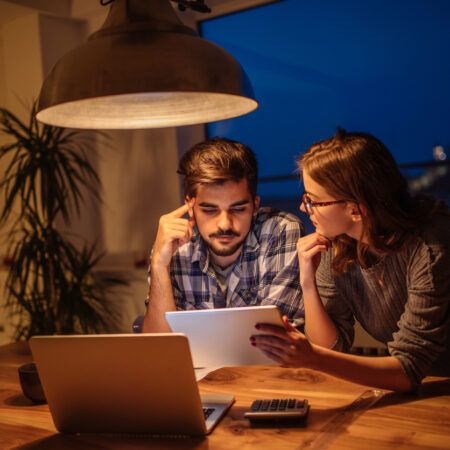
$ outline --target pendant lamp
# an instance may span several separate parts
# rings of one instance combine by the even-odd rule
[[[44,82],[39,97],[37,119],[47,124],[69,128],[116,129],[158,128],[196,124],[227,119],[248,113],[257,108],[251,85],[243,69],[231,55],[218,46],[199,37],[195,31],[181,23],[168,0],[113,0],[104,26],[89,37],[88,42],[71,51],[58,61]]]

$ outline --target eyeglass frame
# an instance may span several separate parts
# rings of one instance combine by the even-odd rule
[[[322,206],[328,206],[341,203],[346,203],[346,200],[338,200],[322,202],[316,202],[312,201],[306,193],[304,193],[301,198],[301,204],[304,205],[305,210],[308,215],[312,215],[314,211],[313,210],[312,208],[317,206],[321,207]],[[304,199],[308,199],[310,201],[308,201]]]

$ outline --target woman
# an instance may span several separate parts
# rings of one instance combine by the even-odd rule
[[[424,376],[431,374],[450,374],[449,328],[450,278],[450,215],[442,203],[429,198],[409,196],[405,181],[386,147],[377,139],[367,133],[347,133],[340,129],[334,137],[314,144],[298,161],[305,188],[301,209],[308,213],[316,231],[300,239],[297,246],[300,265],[300,277],[305,308],[305,336],[293,328],[284,317],[285,329],[259,323],[256,328],[264,334],[253,335],[250,342],[283,366],[312,368],[358,383],[386,389],[407,391],[415,388]],[[354,318],[374,337],[387,345],[390,357],[368,357],[345,354],[352,346]]]

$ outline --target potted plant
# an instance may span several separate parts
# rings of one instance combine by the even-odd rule
[[[0,212],[0,225],[4,230],[8,224],[6,235],[9,243],[7,257],[8,273],[6,281],[6,307],[13,322],[16,340],[27,339],[33,335],[101,332],[107,328],[105,318],[112,313],[107,310],[105,297],[109,286],[126,283],[117,278],[98,281],[92,272],[101,257],[97,254],[95,244],[91,245],[85,242],[77,246],[73,235],[63,234],[56,228],[57,218],[61,217],[69,225],[71,214],[80,214],[80,207],[83,201],[82,187],[100,200],[100,181],[87,156],[87,151],[92,152],[92,134],[89,140],[85,133],[41,124],[36,119],[34,106],[27,124],[6,109],[0,107],[0,132],[8,137],[8,143],[0,147],[0,162],[5,168],[4,176],[0,183],[0,191],[4,198],[4,205]]]

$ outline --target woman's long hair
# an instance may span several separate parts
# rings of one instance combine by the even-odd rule
[[[393,157],[383,143],[368,133],[356,132],[347,132],[339,128],[334,137],[314,144],[298,159],[298,165],[301,172],[306,170],[311,178],[322,186],[334,198],[352,202],[361,207],[363,229],[362,233],[366,244],[344,235],[337,236],[333,242],[334,252],[333,268],[336,274],[345,272],[349,265],[356,262],[365,267],[368,263],[368,252],[369,248],[381,254],[398,251],[419,233],[421,224],[425,221],[437,210],[443,208],[443,203],[424,196],[411,197],[406,181],[400,172]]]

